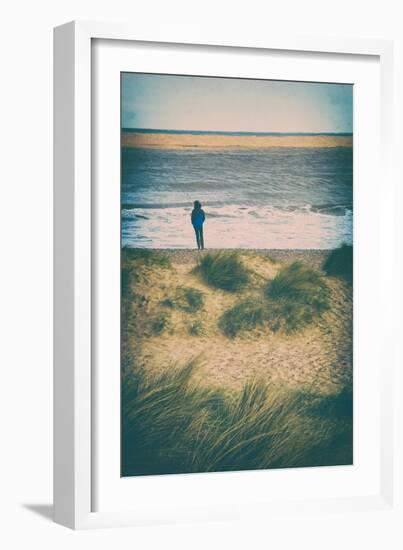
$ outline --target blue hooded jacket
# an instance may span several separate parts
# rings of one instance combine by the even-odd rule
[[[200,208],[198,209],[193,209],[191,216],[191,220],[192,224],[195,229],[201,229],[205,220],[205,216],[204,211]]]

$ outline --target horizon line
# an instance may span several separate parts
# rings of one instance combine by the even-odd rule
[[[202,133],[203,134],[230,134],[253,135],[310,135],[347,136],[353,136],[353,132],[308,132],[288,131],[284,132],[272,131],[247,131],[225,130],[201,130],[179,129],[155,128],[121,127],[122,132],[128,131],[133,133],[137,132],[142,133],[168,133],[168,132],[180,134]]]

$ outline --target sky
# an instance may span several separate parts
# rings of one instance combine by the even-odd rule
[[[343,133],[352,132],[353,116],[353,86],[346,84],[332,84],[278,81],[165,75],[130,73],[122,73],[122,127],[129,128],[206,131],[255,132],[315,132]]]

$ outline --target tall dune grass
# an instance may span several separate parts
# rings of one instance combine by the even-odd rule
[[[232,251],[223,251],[216,253],[211,253],[203,254],[198,263],[196,270],[207,284],[213,287],[232,292],[236,292],[246,286],[250,279],[249,272],[242,262],[239,253]]]
[[[337,249],[331,251],[324,263],[323,269],[327,275],[340,277],[350,284],[353,282],[353,246],[344,244]]]
[[[122,258],[123,262],[131,260],[137,262],[138,264],[149,265],[147,266],[156,265],[162,267],[170,267],[171,263],[169,257],[165,254],[158,251],[142,248],[136,248],[122,247]]]
[[[190,458],[192,447],[198,435],[194,427],[197,420],[201,415],[208,414],[222,398],[221,394],[207,389],[200,389],[190,384],[190,379],[196,364],[192,362],[179,369],[173,368],[163,375],[153,377],[140,369],[123,376],[122,384],[122,476],[170,473],[181,473],[185,471],[193,471]]]
[[[265,322],[267,314],[264,301],[256,299],[249,298],[237,303],[232,307],[223,313],[219,320],[218,325],[222,332],[227,336],[232,337],[236,336],[239,332],[253,329]]]
[[[240,392],[234,394],[195,385],[192,381],[192,374],[197,365],[193,361],[182,368],[169,370],[167,374],[152,378],[141,369],[124,376],[122,382],[122,476],[219,471],[230,471],[269,468],[301,467],[352,463],[352,418],[350,413],[341,417],[336,414],[339,395],[324,397],[287,390],[282,387],[255,381],[246,384]]]
[[[195,288],[191,287],[179,286],[176,290],[172,296],[169,296],[162,300],[161,304],[167,307],[178,309],[184,311],[188,313],[194,313],[202,309],[204,304],[204,297],[203,292]]]
[[[275,331],[283,327],[287,333],[299,330],[304,327],[329,308],[329,290],[324,279],[320,273],[306,266],[300,262],[294,262],[279,271],[273,280],[267,284],[265,293],[268,300],[269,318],[272,327]]]
[[[268,325],[274,332],[281,329],[288,333],[295,332],[304,328],[329,308],[329,291],[323,276],[318,272],[311,269],[299,262],[295,262],[283,268],[278,272],[274,279],[268,282],[265,287],[263,296],[250,297],[239,302],[223,313],[218,322],[218,326],[225,335],[232,337],[243,331],[250,330],[260,325]]]

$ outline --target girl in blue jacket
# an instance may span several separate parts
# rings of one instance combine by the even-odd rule
[[[205,214],[201,207],[201,204],[197,199],[194,203],[194,208],[191,214],[191,222],[195,231],[197,244],[199,250],[204,250],[203,226],[205,219]]]

